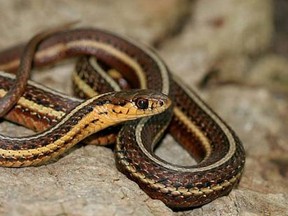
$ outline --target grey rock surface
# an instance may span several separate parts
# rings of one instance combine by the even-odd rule
[[[151,199],[134,183],[116,169],[113,153],[109,148],[94,146],[86,146],[80,145],[58,160],[43,166],[17,169],[1,168],[0,187],[0,215],[142,215],[288,215],[288,144],[287,126],[288,122],[287,82],[288,78],[287,55],[281,55],[271,49],[275,35],[272,10],[274,2],[270,0],[216,0],[212,1],[204,0],[139,0],[135,1],[89,0],[85,1],[69,0],[50,1],[38,0],[0,0],[0,50],[25,40],[45,28],[77,20],[81,21],[77,26],[89,26],[102,28],[131,37],[141,42],[155,47],[174,73],[185,78],[184,82],[194,89],[232,126],[243,141],[247,156],[245,171],[239,186],[228,195],[195,210],[174,212],[160,201]],[[67,83],[74,66],[74,59],[33,73],[32,79],[71,95],[71,85]],[[156,151],[160,157],[177,164],[190,164],[195,163],[184,150],[175,144],[172,138],[168,136]],[[1,134],[20,136],[34,133],[26,129],[4,121],[0,125]],[[179,157],[175,157],[175,151]]]

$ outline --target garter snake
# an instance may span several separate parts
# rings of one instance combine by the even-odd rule
[[[90,135],[115,124],[138,118],[157,114],[162,112],[169,108],[171,104],[170,100],[164,95],[148,89],[146,90],[134,90],[122,92],[115,92],[103,94],[87,100],[75,107],[62,118],[53,126],[39,134],[31,136],[18,138],[9,137],[0,135],[0,165],[7,167],[14,167],[33,166],[45,163],[49,160],[58,156],[72,147],[77,143]],[[23,102],[24,97],[20,99],[19,103]],[[2,83],[7,82],[3,78]]]
[[[188,208],[203,205],[220,196],[228,194],[240,179],[245,164],[245,152],[239,139],[230,127],[191,90],[184,85],[176,76],[171,74],[166,66],[154,51],[131,41],[102,30],[92,29],[75,29],[55,33],[45,39],[40,43],[35,55],[34,63],[36,67],[52,64],[59,60],[81,55],[90,55],[97,58],[82,59],[73,75],[74,84],[76,89],[83,91],[82,96],[91,96],[106,91],[121,90],[115,79],[111,78],[97,63],[98,60],[104,68],[114,69],[122,74],[132,88],[153,89],[171,97],[174,104],[172,121],[169,125],[172,108],[156,116],[134,121],[130,124],[125,125],[118,134],[115,149],[115,155],[117,167],[130,178],[137,182],[146,193],[153,198],[162,200],[166,205],[172,208]],[[28,127],[38,129],[42,127],[46,118],[46,126],[57,119],[58,113],[54,117],[52,111],[48,114],[44,111],[40,114],[38,106],[42,106],[43,101],[36,99],[34,91],[26,92],[22,99],[32,102],[18,105],[7,115],[12,120],[17,121]],[[174,165],[163,160],[154,154],[154,148],[164,132],[166,127],[176,141],[182,145],[197,161],[197,165],[187,166]],[[0,70],[15,72],[19,65],[20,57],[23,45],[0,52]],[[69,105],[63,108],[63,101],[70,101],[70,98],[64,98],[58,102],[49,90],[45,106],[57,112],[65,112],[73,107]],[[23,109],[27,116],[22,117]],[[80,103],[75,100],[72,104]],[[14,144],[10,148],[17,148]],[[33,126],[28,124],[33,121]],[[17,106],[21,108],[17,112]]]

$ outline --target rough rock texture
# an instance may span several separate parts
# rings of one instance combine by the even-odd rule
[[[0,215],[220,215],[288,215],[288,144],[288,114],[288,92],[287,37],[287,7],[287,2],[283,0],[272,1],[268,0],[194,0],[139,0],[135,1],[89,0],[84,1],[70,0],[49,1],[39,0],[12,0],[8,1],[0,0],[0,49],[8,47],[21,41],[25,41],[37,32],[45,28],[81,19],[79,26],[92,26],[104,28],[134,38],[157,48],[161,55],[175,74],[185,78],[185,82],[197,91],[238,133],[244,144],[247,154],[247,160],[244,174],[239,186],[227,196],[218,199],[200,208],[188,211],[173,212],[160,201],[151,199],[133,182],[128,179],[115,168],[113,153],[109,148],[93,146],[80,146],[57,161],[40,167],[17,169],[1,168],[0,187]],[[33,79],[66,93],[71,93],[71,87],[67,82],[73,67],[73,62],[64,62],[57,66],[34,73]],[[159,156],[178,164],[190,164],[194,162],[185,151],[176,145],[169,136],[157,150]],[[6,122],[0,122],[0,133],[18,136],[30,134],[33,132]],[[276,19],[273,19],[272,8],[275,8]],[[175,152],[180,156],[175,158]]]

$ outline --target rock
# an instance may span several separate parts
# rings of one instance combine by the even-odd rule
[[[214,67],[217,62],[232,56],[241,54],[248,55],[254,55],[268,48],[270,44],[273,32],[271,0],[256,0],[252,2],[248,0],[240,2],[236,0],[216,0],[214,1],[204,0],[195,2],[192,18],[185,26],[181,34],[171,40],[164,41],[160,50],[162,55],[168,64],[172,71],[180,76],[190,75],[186,80],[188,84],[199,82],[207,72]]]
[[[69,0],[50,1],[30,0],[23,1],[12,0],[0,2],[1,33],[0,38],[0,48],[2,49],[26,40],[45,28],[80,19],[78,26],[100,27],[111,31],[129,36],[150,45],[155,45],[173,72],[185,78],[185,82],[197,90],[214,109],[236,130],[243,142],[247,153],[247,160],[244,174],[238,188],[233,190],[228,196],[222,197],[202,207],[187,211],[174,212],[158,200],[152,200],[134,183],[116,169],[113,154],[110,148],[79,145],[61,158],[44,166],[15,169],[0,168],[1,172],[0,183],[0,215],[180,215],[288,215],[287,200],[288,153],[287,142],[288,109],[286,86],[287,59],[269,50],[273,33],[272,0],[216,0],[212,1],[204,0],[191,1],[187,0],[141,0],[135,1],[89,0],[85,1]],[[73,69],[73,60],[34,72],[32,79],[71,95],[71,86],[67,81]],[[186,165],[195,163],[183,149],[175,144],[172,138],[168,136],[156,151],[159,156],[171,162]],[[20,136],[31,134],[30,131],[6,122],[0,122],[0,132],[7,135]],[[212,86],[209,76],[215,70],[219,70],[218,77]],[[203,79],[209,80],[203,89],[198,89],[196,84],[203,83]],[[175,152],[180,156],[174,158]]]
[[[150,43],[159,37],[163,37],[168,32],[172,31],[178,23],[177,21],[190,12],[189,8],[190,0],[183,0],[179,2],[175,0],[159,0],[156,2],[152,0],[129,1],[129,0],[116,1],[110,0],[88,0],[84,3],[80,3],[76,0],[72,0],[68,1],[64,0],[54,2],[50,1],[43,1],[33,0],[23,1],[12,0],[14,1],[1,2],[1,18],[6,22],[1,22],[0,29],[5,29],[0,36],[0,47],[8,47],[20,41],[25,41],[37,32],[47,28],[75,21],[79,21],[78,26],[82,26],[97,27],[136,38],[143,42]],[[13,26],[13,33],[11,30],[10,26]]]
[[[287,58],[281,57],[283,56],[275,55],[271,54],[259,59],[254,65],[251,69],[250,73],[249,74],[249,83],[253,85],[260,85],[275,91],[282,92],[288,92],[288,65]]]

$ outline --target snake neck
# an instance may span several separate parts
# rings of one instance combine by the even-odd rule
[[[33,166],[42,164],[48,161],[49,159],[57,157],[72,147],[80,141],[92,134],[111,126],[128,120],[121,116],[117,116],[115,113],[111,113],[111,107],[113,106],[107,104],[95,106],[96,100],[93,99],[77,107],[64,117],[62,119],[58,124],[42,133],[36,135],[18,138],[1,136],[0,143],[0,166],[12,167]],[[115,106],[112,110],[114,110],[118,107]]]

